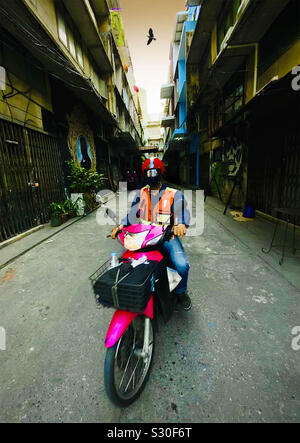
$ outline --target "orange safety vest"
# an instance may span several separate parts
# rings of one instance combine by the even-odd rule
[[[173,214],[171,210],[177,190],[170,188],[166,188],[164,193],[161,198],[153,208],[151,208],[150,187],[146,186],[140,190],[140,200],[138,208],[139,210],[139,217],[141,221],[146,223],[167,224],[171,224]]]

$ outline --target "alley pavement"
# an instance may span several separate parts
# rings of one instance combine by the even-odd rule
[[[300,352],[292,349],[292,328],[300,326],[299,255],[286,259],[284,272],[278,265],[278,255],[263,256],[260,252],[262,246],[266,246],[272,233],[272,226],[258,243],[254,225],[242,226],[229,216],[223,216],[221,207],[212,198],[206,202],[205,229],[202,236],[184,238],[184,244],[191,266],[189,287],[194,308],[189,312],[176,312],[169,323],[161,328],[157,338],[153,367],[148,383],[139,400],[129,408],[121,410],[112,405],[106,397],[104,389],[103,368],[105,355],[104,338],[113,310],[97,309],[88,278],[114,251],[122,251],[118,243],[106,238],[111,229],[96,224],[96,213],[90,214],[24,254],[0,271],[0,326],[5,328],[7,337],[6,350],[0,352],[0,422],[83,422],[132,423],[259,422],[300,422]]]

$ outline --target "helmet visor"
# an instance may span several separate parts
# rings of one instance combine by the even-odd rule
[[[154,177],[159,177],[161,175],[161,171],[157,169],[149,169],[145,171],[145,177],[149,177],[147,178]]]

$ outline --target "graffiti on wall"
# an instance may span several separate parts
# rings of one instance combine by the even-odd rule
[[[233,177],[237,175],[240,171],[242,165],[243,157],[243,146],[237,137],[233,136],[227,138],[223,140],[222,153],[222,157],[223,162],[227,165],[228,171],[228,176]]]
[[[85,111],[80,105],[76,105],[71,113],[68,117],[69,128],[68,143],[68,147],[71,155],[74,161],[78,164],[86,169],[96,169],[96,154],[93,131],[91,129],[88,123]]]

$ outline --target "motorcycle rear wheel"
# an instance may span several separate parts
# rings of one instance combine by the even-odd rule
[[[126,407],[133,403],[139,397],[145,386],[149,376],[152,365],[154,352],[155,333],[152,320],[150,323],[150,337],[149,354],[145,360],[139,355],[143,348],[145,317],[138,316],[131,324],[115,345],[107,350],[104,367],[104,380],[106,393],[111,401],[116,405],[120,407]]]

